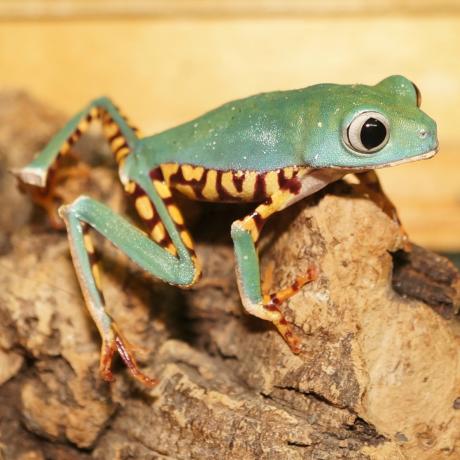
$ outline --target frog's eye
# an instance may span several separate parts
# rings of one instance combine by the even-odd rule
[[[421,93],[419,89],[415,83],[411,82],[414,88],[416,95],[416,101],[417,107],[421,108],[422,98]]]
[[[352,121],[344,133],[344,141],[346,145],[356,152],[367,154],[376,152],[385,146],[389,139],[389,122],[383,115],[377,112],[368,111],[358,114]]]

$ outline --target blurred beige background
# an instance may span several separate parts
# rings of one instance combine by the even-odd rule
[[[460,251],[460,1],[432,1],[298,0],[214,0],[114,1],[94,0],[54,1],[0,0],[0,88],[24,88],[43,100],[72,114],[93,97],[105,94],[114,98],[135,123],[149,134],[187,120],[228,100],[263,91],[301,87],[320,82],[362,83],[373,84],[391,74],[400,73],[417,83],[423,95],[422,108],[438,121],[441,150],[436,159],[381,171],[385,188],[400,209],[403,220],[414,241],[436,249]]]

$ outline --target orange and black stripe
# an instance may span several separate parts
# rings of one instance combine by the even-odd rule
[[[173,221],[182,241],[187,248],[196,264],[197,260],[194,245],[191,237],[186,227],[182,214],[176,204],[169,187],[165,180],[165,178],[161,167],[157,167],[151,171],[150,176],[153,184],[164,203],[170,216]]]
[[[178,254],[175,246],[163,223],[159,214],[145,191],[137,184],[133,182],[129,182],[125,185],[125,189],[134,200],[135,207],[140,217],[147,227],[148,232],[151,238],[158,244],[174,255]],[[158,167],[153,169],[150,173],[150,177],[153,185],[164,204],[179,234],[182,241],[187,248],[196,263],[197,260],[192,239],[187,229],[182,215],[176,204],[169,188],[165,182],[162,170]]]
[[[164,164],[159,167],[167,184],[192,199],[208,201],[231,202],[262,202],[278,191],[286,190],[294,195],[300,192],[301,186],[300,178],[307,172],[307,168],[290,167],[266,172],[234,170],[226,171],[205,168],[201,166],[170,164]]]
[[[118,125],[104,108],[100,107],[92,107],[86,115],[80,121],[74,131],[62,145],[60,149],[57,157],[68,154],[72,147],[81,137],[87,130],[92,121],[99,120],[102,122],[104,133],[108,141],[117,163],[120,164],[125,157],[129,154],[131,150]],[[133,130],[137,135],[138,129],[130,124],[126,117],[120,113],[122,117],[126,122],[128,127]]]
[[[118,165],[122,164],[127,155],[131,154],[131,149],[119,126],[105,109],[101,108],[97,108],[98,116],[102,123],[104,133],[113,154]],[[119,111],[118,107],[115,107],[127,124],[129,128],[133,130],[138,135],[138,129],[130,124],[126,117]]]
[[[139,216],[143,222],[150,237],[158,244],[176,256],[176,250],[155,207],[146,193],[139,185],[134,182],[129,182],[125,187],[125,189],[132,198],[134,203],[134,206]]]

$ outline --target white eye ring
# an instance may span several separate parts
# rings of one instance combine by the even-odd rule
[[[380,113],[372,111],[366,111],[357,115],[343,131],[343,142],[352,150],[359,153],[367,154],[376,152],[382,149],[387,143],[389,139],[390,129],[388,120]]]

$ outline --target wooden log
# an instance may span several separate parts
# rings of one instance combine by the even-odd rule
[[[302,341],[302,353],[294,356],[271,325],[243,313],[233,275],[234,263],[229,231],[229,222],[248,211],[238,206],[200,206],[194,214],[193,232],[205,268],[203,281],[193,290],[182,291],[142,276],[140,270],[110,248],[103,247],[107,304],[132,343],[148,349],[139,362],[161,382],[154,390],[148,390],[135,383],[122,366],[115,366],[116,382],[109,385],[98,377],[99,338],[85,310],[70,260],[65,235],[48,229],[46,221],[37,214],[9,233],[0,262],[0,404],[0,458],[43,458],[148,459],[157,458],[322,459],[454,458],[459,455],[460,417],[460,353],[458,327],[459,272],[444,259],[415,246],[410,256],[400,253],[401,239],[396,225],[373,203],[348,184],[340,183],[276,216],[264,231],[259,250],[266,289],[285,287],[313,264],[320,270],[318,280],[306,286],[282,307]],[[78,194],[83,186],[121,212],[126,207],[120,190],[116,188],[116,175],[105,166],[98,166],[82,184],[71,178],[64,187]],[[21,131],[21,119],[0,122]],[[2,206],[8,207],[8,198],[4,194]]]

